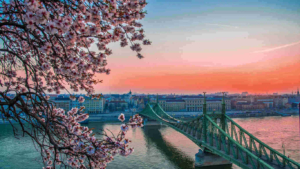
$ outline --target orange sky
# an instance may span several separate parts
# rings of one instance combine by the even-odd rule
[[[143,76],[138,76],[134,78],[130,78],[122,82],[121,88],[131,88],[142,91],[156,92],[163,93],[174,92],[178,93],[186,91],[187,92],[194,92],[199,93],[205,91],[227,91],[236,92],[247,91],[252,93],[271,92],[280,92],[285,91],[288,89],[294,89],[298,84],[300,87],[300,73],[299,75],[300,61],[295,63],[291,63],[288,65],[274,67],[274,69],[240,71],[237,67],[228,69],[222,69],[207,73],[183,74],[178,74]],[[115,87],[119,87],[117,83]],[[250,65],[255,66],[255,63]]]
[[[188,66],[186,70],[181,73],[175,69],[183,70],[185,66],[183,65],[176,65],[172,66],[168,65],[161,65],[145,68],[138,69],[139,65],[132,68],[120,68],[113,69],[114,73],[113,75],[109,75],[102,85],[103,86],[95,87],[99,90],[114,91],[122,93],[131,89],[133,92],[146,93],[202,93],[203,91],[212,92],[224,91],[235,92],[239,92],[247,91],[251,93],[259,93],[288,92],[295,91],[298,85],[300,87],[300,55],[295,55],[295,56],[266,58],[261,61],[257,62],[234,66],[216,67],[212,67]],[[104,87],[109,86],[109,88]]]

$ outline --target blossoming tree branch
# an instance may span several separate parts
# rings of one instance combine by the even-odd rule
[[[51,102],[46,94],[53,93],[59,94],[63,90],[70,93],[82,90],[94,99],[102,96],[94,94],[93,85],[102,82],[94,77],[98,73],[110,74],[110,69],[105,68],[107,64],[106,57],[112,54],[112,50],[106,47],[109,43],[120,42],[120,46],[124,47],[129,44],[131,49],[136,52],[139,59],[144,57],[139,53],[142,49],[139,41],[144,45],[151,45],[150,41],[146,40],[142,26],[138,21],[144,18],[146,13],[143,9],[147,4],[145,0],[0,0],[0,85],[1,89],[0,96],[0,117],[8,121],[13,127],[13,131],[17,136],[19,127],[15,126],[17,122],[21,129],[21,134],[30,136],[40,153],[46,168],[55,168],[63,166],[77,168],[105,168],[116,154],[127,156],[133,152],[133,148],[128,147],[129,140],[124,138],[129,126],[134,128],[142,125],[142,118],[136,115],[129,119],[128,123],[122,125],[119,135],[110,134],[103,132],[103,138],[98,139],[92,134],[93,130],[79,124],[90,116],[84,113],[84,107],[75,107],[67,112],[55,106],[55,103]],[[98,50],[91,50],[91,44],[96,44]],[[122,122],[126,119],[122,113],[119,118]],[[14,94],[14,98],[8,97],[8,93]],[[79,96],[78,101],[83,102],[84,98]],[[72,100],[77,98],[71,95]]]

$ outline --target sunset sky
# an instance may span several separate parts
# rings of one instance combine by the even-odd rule
[[[98,76],[105,81],[96,86],[96,91],[103,93],[124,93],[130,91],[142,93],[194,93],[227,91],[233,93],[247,91],[251,93],[258,93],[289,92],[296,91],[300,83],[300,0],[294,0],[225,0],[149,0],[146,9],[148,13],[143,21],[146,38],[152,40],[152,45],[143,47],[142,54],[146,57],[141,60],[137,58],[135,53],[129,47],[121,48],[118,42],[110,46],[114,53],[108,59],[108,68],[112,69],[111,74],[107,76],[102,74]]]

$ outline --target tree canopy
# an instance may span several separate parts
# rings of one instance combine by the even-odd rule
[[[17,122],[21,127],[22,135],[26,134],[31,137],[41,153],[46,168],[55,168],[58,164],[76,168],[105,168],[117,153],[126,156],[133,152],[133,148],[127,148],[128,140],[124,138],[129,126],[135,127],[142,125],[142,118],[137,115],[131,118],[128,123],[122,125],[120,133],[115,136],[102,132],[106,139],[97,139],[92,134],[93,130],[79,124],[90,116],[82,112],[84,107],[73,108],[67,112],[60,108],[56,107],[47,94],[52,93],[60,94],[62,90],[73,92],[84,91],[93,98],[98,98],[102,96],[94,93],[93,85],[103,82],[94,76],[98,73],[110,74],[110,69],[106,68],[107,62],[106,57],[112,54],[112,50],[106,46],[113,42],[120,42],[120,47],[126,47],[130,42],[130,48],[137,53],[137,58],[144,58],[140,53],[142,49],[139,40],[144,45],[151,45],[150,41],[146,40],[142,26],[138,21],[144,18],[146,14],[144,8],[147,4],[145,0],[0,0],[0,66],[1,70],[0,75],[0,114],[2,118],[10,122],[16,135],[18,131],[13,122]],[[98,47],[95,51],[90,46],[94,44]],[[75,101],[76,97],[71,95],[70,99]],[[78,98],[78,102],[83,102],[84,98]],[[119,119],[124,122],[123,114]],[[13,93],[13,97],[8,95]]]

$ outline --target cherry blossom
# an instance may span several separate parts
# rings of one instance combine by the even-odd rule
[[[80,96],[78,99],[78,101],[79,103],[83,103],[85,101],[84,97]]]
[[[123,122],[125,119],[125,115],[122,113],[121,113],[118,118],[119,120]]]
[[[146,15],[144,9],[147,4],[145,0],[59,0],[55,1],[25,0],[12,1],[8,0],[0,0],[1,5],[0,12],[0,37],[2,44],[0,48],[0,85],[3,89],[0,93],[0,116],[11,122],[17,122],[21,126],[22,132],[32,138],[36,146],[40,152],[46,168],[68,167],[77,168],[105,168],[115,155],[127,156],[133,152],[134,148],[128,148],[128,140],[124,141],[126,133],[130,128],[142,127],[142,118],[137,115],[131,118],[128,123],[121,125],[120,133],[115,137],[103,132],[104,138],[97,139],[92,130],[85,126],[81,126],[80,122],[87,120],[89,115],[84,113],[85,107],[75,107],[68,111],[61,109],[53,101],[48,94],[68,92],[72,101],[76,101],[76,96],[71,93],[80,91],[93,98],[98,98],[102,96],[95,93],[94,85],[102,82],[97,75],[103,73],[108,75],[111,71],[108,67],[107,58],[114,53],[108,46],[111,42],[119,42],[121,47],[129,46],[140,59],[144,57],[141,53],[143,45],[148,45],[152,43],[147,38],[140,22]],[[125,117],[122,113],[118,119],[125,122]],[[85,100],[82,96],[77,99],[80,104]],[[18,135],[15,124],[13,132]],[[23,126],[34,126],[29,129]],[[7,95],[13,93],[13,97]],[[92,48],[93,44],[97,48]]]

